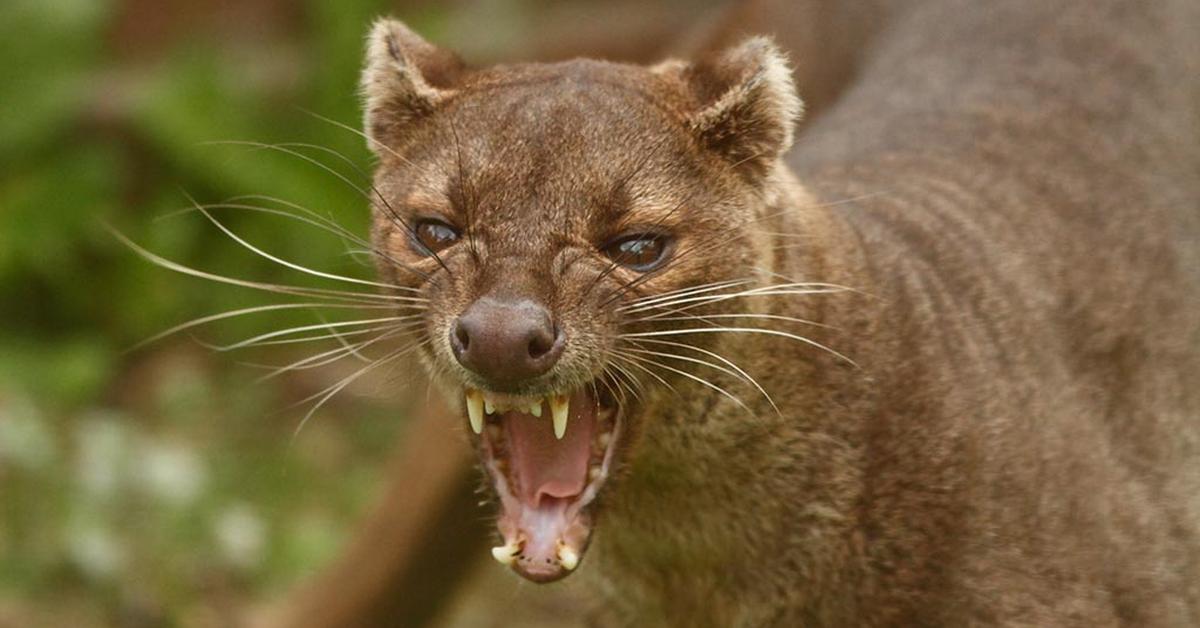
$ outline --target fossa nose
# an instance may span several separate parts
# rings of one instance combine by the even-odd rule
[[[510,385],[545,374],[556,364],[565,346],[565,336],[554,323],[550,314],[543,306],[529,299],[499,299],[492,297],[482,297],[471,304],[455,323],[449,339],[452,351],[461,365],[489,381],[501,385]]]

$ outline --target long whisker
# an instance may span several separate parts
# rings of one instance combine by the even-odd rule
[[[237,235],[218,220],[208,211],[197,203],[195,208],[230,238],[247,249],[264,258],[291,269],[313,276],[350,283],[388,289],[403,289],[402,287],[391,284],[353,278],[315,270],[274,256],[254,246]],[[410,301],[425,301],[415,297],[401,297],[397,296],[395,300]]]
[[[652,371],[635,360],[633,356],[628,356],[621,352],[615,352],[610,355],[612,359],[624,362],[628,365],[639,369],[645,372],[675,394],[679,395],[678,391],[668,382],[658,374]]]
[[[727,397],[753,416],[754,412],[736,396],[703,378],[694,375],[687,372],[651,359],[634,355],[627,355],[631,359],[644,362],[653,366],[667,370],[701,384]]]
[[[371,201],[372,193],[394,222],[411,231],[412,227],[402,216],[398,214],[379,190],[372,183],[368,182],[369,192],[352,181],[342,173],[337,171],[320,161],[300,152],[281,145],[241,140],[225,140],[221,141],[205,142],[204,144],[221,144],[246,146],[266,150],[271,150],[296,157],[325,171],[360,193],[365,198]],[[447,273],[452,274],[442,259],[436,252],[432,252],[432,256]],[[399,266],[424,278],[428,279],[428,274],[406,265]]]
[[[636,306],[647,306],[671,299],[711,292],[754,282],[754,279],[743,279],[731,280],[699,285],[634,299],[617,309],[622,312]]]
[[[288,335],[309,331],[347,327],[352,327],[389,322],[406,322],[418,317],[416,314],[411,316],[391,317],[359,320],[353,321],[341,321],[333,323],[307,325],[269,332],[229,345],[215,347],[217,351],[226,352],[256,345],[261,341]]]
[[[106,223],[102,223],[111,234],[141,257],[163,268],[191,276],[216,282],[251,288],[267,292],[314,298],[322,298],[342,303],[376,304],[401,300],[409,300],[413,298],[371,293],[292,286],[250,281],[210,273],[179,264],[151,252],[135,243],[119,231]]]
[[[793,277],[784,274],[770,269],[759,267],[754,267],[754,270],[769,276],[783,281],[789,284],[808,284],[813,282],[802,282]],[[850,292],[869,297],[874,297],[876,296],[859,288],[827,282],[820,282],[821,285],[828,287],[835,287]]]
[[[623,405],[627,402],[629,395],[628,390],[617,374],[610,369],[610,365],[607,365],[601,369],[601,377],[598,378],[600,383],[611,396],[618,400],[619,403]],[[592,389],[594,398],[599,398],[599,393],[596,386],[596,382],[594,379],[590,384]]]
[[[394,328],[395,324],[388,324],[381,325],[348,331],[326,330],[330,333],[302,336],[295,338],[286,338],[260,341],[253,344],[253,347],[288,345],[310,343],[333,340],[340,336],[347,338],[383,331]],[[221,346],[197,340],[204,347],[213,351],[221,351]],[[274,368],[272,365],[264,368]]]
[[[744,379],[739,373],[726,367],[696,358],[665,352],[656,351],[645,349],[630,348],[626,351],[641,355],[646,355],[660,357],[673,360],[677,360],[708,367],[733,377]],[[765,391],[759,391],[765,395]],[[768,401],[771,398],[767,396]]]
[[[379,367],[389,363],[424,345],[427,340],[397,350],[363,367],[354,373],[320,392],[293,405],[300,405],[319,397],[319,399],[298,424],[292,436],[293,442],[310,419],[327,401],[343,389],[365,374]]]
[[[275,144],[244,140],[217,140],[202,142],[199,145],[225,145],[249,147],[262,150],[270,150],[293,156],[321,169],[340,180],[366,198],[370,198],[371,194],[366,189],[361,187],[343,174],[317,159],[298,151],[293,150],[282,144]]]
[[[375,344],[404,333],[409,330],[402,328],[387,328],[384,332],[370,339],[332,349],[291,363],[280,367],[275,367],[268,373],[255,380],[256,383],[261,383],[287,372],[315,368],[336,362],[353,354],[358,354],[361,358],[361,351]],[[365,363],[370,363],[371,360],[364,358]]]
[[[330,218],[321,215],[301,205],[275,197],[266,195],[239,195],[227,199],[223,202],[202,205],[206,210],[227,209],[250,211],[283,217],[301,222],[325,231],[345,241],[349,241],[364,247],[372,254],[377,255],[399,265],[404,265],[388,255],[385,251],[375,248],[368,242],[342,226]],[[270,202],[294,209],[308,215],[302,216],[286,210],[244,203],[253,200]],[[193,205],[157,217],[156,221],[183,213],[192,213],[197,211]],[[414,288],[396,288],[416,292]]]
[[[330,334],[336,341],[352,355],[364,363],[368,363],[371,361],[361,354],[358,349],[352,346],[348,343],[344,334],[335,328],[327,327]],[[317,316],[321,321],[327,325],[331,322],[318,312]]]
[[[225,202],[232,202],[250,200],[259,200],[274,203],[297,210],[327,224],[344,238],[363,247],[368,254],[378,256],[399,267],[408,267],[405,263],[390,255],[386,250],[376,247],[370,242],[342,226],[330,217],[323,216],[315,211],[297,203],[269,195],[251,194],[232,197]],[[414,288],[403,288],[408,291],[419,292]]]
[[[308,110],[300,108],[301,111],[320,120],[352,133],[360,136],[367,141],[369,146],[377,146],[404,163],[410,165],[414,164],[385,144],[372,138],[361,130],[352,127],[348,125]]]
[[[648,343],[690,350],[715,358],[725,364],[740,377],[756,388],[770,404],[778,414],[779,409],[767,391],[759,384],[757,380],[732,361],[717,353],[703,348],[676,342],[657,339],[644,338],[639,340],[629,340],[640,346],[643,343]],[[716,368],[720,368],[704,361],[695,360],[698,362]],[[685,357],[672,354],[661,354],[665,356],[669,355],[683,359]],[[725,369],[719,369],[728,373]]]
[[[657,309],[676,306],[690,303],[709,304],[737,298],[764,296],[827,294],[844,292],[850,289],[843,286],[818,282],[805,282],[807,283],[776,284],[730,293],[713,294],[682,297],[650,306],[627,307],[620,310],[626,313],[634,313],[651,309]]]
[[[839,358],[856,367],[860,366],[851,359],[840,353],[822,344],[805,337],[782,331],[772,329],[745,327],[714,327],[710,328],[697,328],[662,330],[658,331],[636,332],[622,334],[622,338],[637,338],[671,336],[706,333],[740,333],[772,335],[793,339],[825,351]]]
[[[395,309],[395,305],[387,304],[370,305],[315,303],[298,303],[276,304],[244,308],[201,317],[175,326],[158,333],[134,345],[126,352],[131,352],[181,331],[212,322],[257,313],[290,309],[332,308],[355,309]]]
[[[606,364],[605,371],[611,373],[613,380],[619,388],[625,388],[634,399],[641,399],[640,393],[644,390],[644,384],[635,376],[622,364],[614,361]]]
[[[656,315],[632,319],[628,322],[641,322],[654,321],[658,322],[695,320],[706,321],[713,319],[747,319],[776,320],[809,325],[826,329],[837,330],[837,327],[801,318],[782,315],[753,313],[747,312],[743,313],[729,313],[684,315],[678,316]]]
[[[611,365],[616,372],[615,375],[622,375],[630,386],[637,391],[644,390],[644,385],[638,378],[628,371],[626,367],[618,363],[611,363]],[[637,396],[635,392],[635,397]]]

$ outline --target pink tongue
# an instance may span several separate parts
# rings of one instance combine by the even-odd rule
[[[595,424],[595,404],[586,393],[572,395],[566,432],[561,440],[555,438],[548,407],[543,407],[543,415],[540,419],[524,413],[508,412],[503,415],[510,445],[511,461],[517,481],[519,498],[526,504],[537,509],[542,497],[563,498],[574,497],[582,492],[586,484],[591,446]]]

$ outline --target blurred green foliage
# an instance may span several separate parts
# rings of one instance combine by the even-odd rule
[[[241,46],[197,30],[147,59],[113,50],[114,24],[129,17],[114,0],[8,0],[0,5],[0,493],[0,625],[222,625],[219,617],[284,587],[331,555],[342,534],[375,490],[378,466],[398,434],[398,416],[383,403],[356,402],[339,417],[319,415],[292,441],[303,408],[280,411],[296,396],[283,384],[252,384],[259,372],[235,363],[248,357],[215,355],[182,336],[127,354],[126,349],[168,327],[207,314],[279,301],[279,297],[184,276],[152,265],[123,246],[103,226],[111,225],[148,249],[191,267],[251,280],[337,288],[347,287],[285,269],[249,252],[188,208],[190,195],[207,204],[244,194],[266,194],[303,205],[362,235],[366,233],[367,203],[359,191],[306,160],[271,150],[214,141],[298,142],[327,147],[349,162],[318,149],[296,148],[362,185],[370,159],[361,137],[314,114],[356,127],[360,113],[356,88],[362,37],[370,18],[389,10],[380,0],[309,0],[299,4],[300,23],[275,45]],[[371,269],[338,238],[287,218],[253,212],[217,210],[216,215],[240,236],[280,257],[323,271],[367,279]],[[295,310],[229,320],[199,332],[208,342],[225,342],[268,330],[318,322],[311,311]],[[426,31],[437,33],[438,11],[406,18]]]

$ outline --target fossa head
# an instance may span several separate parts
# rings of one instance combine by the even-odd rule
[[[701,367],[685,359],[656,357],[655,353],[702,359],[713,334],[666,334],[690,326],[717,296],[749,285],[759,261],[751,225],[760,217],[781,155],[789,146],[800,107],[786,62],[771,42],[756,38],[696,64],[671,61],[648,67],[588,60],[469,69],[453,54],[430,44],[398,22],[384,19],[371,29],[363,81],[366,135],[378,159],[372,236],[380,272],[415,318],[414,354],[441,388],[464,402],[464,415],[500,509],[498,528],[505,542],[492,553],[531,581],[550,581],[572,572],[585,551],[602,502],[606,481],[627,459],[646,420],[647,402]]]

